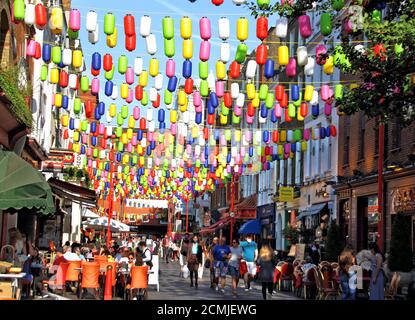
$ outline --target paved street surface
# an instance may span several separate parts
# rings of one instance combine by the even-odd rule
[[[238,291],[238,296],[234,298],[231,292],[231,278],[227,275],[227,283],[225,289],[225,294],[210,288],[210,279],[209,270],[205,268],[203,274],[203,278],[199,282],[198,290],[194,287],[190,287],[190,278],[185,279],[179,276],[180,270],[180,266],[178,262],[171,262],[167,264],[161,261],[159,278],[161,291],[157,292],[156,286],[150,286],[148,290],[148,296],[149,300],[262,300],[261,284],[251,283],[252,290],[244,292],[244,281],[240,279]],[[272,300],[295,300],[300,299],[287,292],[277,292],[277,294],[273,294]],[[77,300],[76,294],[68,293],[64,297],[56,294],[51,294],[43,300],[60,300],[65,299]],[[84,299],[89,299],[93,297],[85,295]],[[114,298],[114,300],[120,300],[120,298]],[[35,299],[42,299],[39,296]]]

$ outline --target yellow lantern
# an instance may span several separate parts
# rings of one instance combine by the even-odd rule
[[[175,110],[170,110],[170,122],[172,123],[176,123],[177,121],[177,111]],[[170,141],[170,135],[169,137],[169,143],[172,143],[173,143],[174,140],[171,142]],[[172,135],[171,137],[174,139],[173,137]]]
[[[192,59],[193,55],[193,43],[192,39],[187,39],[183,40],[182,54],[184,59]]]
[[[333,56],[329,56],[326,60],[326,62],[323,67],[323,70],[325,74],[329,75],[333,74],[334,70],[334,61]]]
[[[280,133],[280,142],[286,142],[286,135],[287,137],[286,133],[286,130],[281,130]]]
[[[72,56],[72,65],[74,68],[78,68],[82,67],[83,62],[83,58],[82,51],[78,49],[74,50],[73,49]]]
[[[179,106],[182,106],[187,104],[187,96],[184,90],[179,90],[178,97],[178,102]]]
[[[252,105],[254,108],[258,108],[260,104],[260,101],[259,96],[257,92],[255,92],[255,96],[252,100]]]
[[[183,39],[187,39],[191,38],[192,34],[192,22],[190,18],[186,16],[180,19],[180,28],[181,36]]]
[[[247,39],[248,37],[248,19],[244,18],[246,17],[242,17],[237,20],[237,36],[238,40],[243,41]]]
[[[278,61],[279,65],[283,65],[284,66],[288,64],[289,60],[289,50],[287,46],[280,46],[278,49]]]
[[[246,86],[246,89],[247,97],[250,101],[251,100],[255,98],[255,93],[256,93],[254,84],[250,83],[249,82]]]
[[[226,125],[228,121],[228,116],[226,115],[220,114],[220,122],[222,125]]]
[[[149,72],[152,77],[154,77],[158,75],[159,71],[159,63],[157,59],[155,58],[151,58],[150,61]]]
[[[117,39],[118,31],[116,26],[114,29],[114,33],[110,35],[107,35],[106,40],[107,46],[111,48],[112,48],[116,47],[117,43]]]
[[[131,140],[133,136],[133,132],[132,128],[128,128],[130,129],[127,129],[127,136],[128,140]],[[134,121],[134,118],[133,119]]]
[[[52,68],[50,73],[49,76],[49,82],[52,84],[57,84],[59,81],[59,70],[56,68]]]
[[[111,118],[112,116],[112,118],[116,116],[116,114],[117,108],[115,104],[110,104],[109,109],[109,114]]]
[[[312,85],[306,85],[305,90],[304,96],[304,100],[309,102],[310,100],[311,102],[313,94],[314,88],[314,86]]]
[[[79,132],[78,131],[74,131],[73,134],[73,140],[77,142],[79,141]]]
[[[235,140],[236,142],[240,142],[241,140],[241,130],[235,130],[234,133]]]
[[[139,76],[139,85],[142,87],[146,87],[148,83],[148,72],[145,70],[143,70],[141,74]]]
[[[67,115],[62,115],[61,119],[61,123],[63,127],[68,127],[69,121],[69,116]]]
[[[124,83],[122,85],[121,83],[120,90],[120,94],[122,99],[127,99],[129,94],[129,89],[128,84]]]
[[[219,60],[216,63],[216,76],[218,80],[224,80],[226,76],[226,64]]]
[[[53,7],[51,10],[50,14],[49,27],[53,34],[61,34],[63,26],[63,12],[61,8],[59,7]]]
[[[198,126],[194,125],[196,126],[193,126],[191,130],[193,140],[194,138],[195,140],[198,136],[198,133],[199,129],[198,131]]]
[[[128,127],[132,129],[135,127],[135,120],[133,116],[131,115],[130,114],[128,121]]]
[[[62,105],[62,95],[58,93],[55,94],[55,99],[54,103],[55,107],[61,107]]]

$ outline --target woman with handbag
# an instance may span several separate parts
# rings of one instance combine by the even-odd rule
[[[203,259],[203,252],[202,247],[199,243],[199,239],[197,235],[193,235],[192,243],[187,246],[187,255],[186,253],[187,261],[187,266],[189,270],[190,274],[190,286],[193,287],[193,276],[194,274],[195,282],[195,287],[197,290],[198,286],[198,271]]]

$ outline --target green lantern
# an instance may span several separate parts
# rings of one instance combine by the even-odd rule
[[[86,92],[89,90],[89,80],[88,76],[82,76],[81,79],[80,83],[81,91],[85,93]]]
[[[115,135],[118,139],[119,138],[122,136],[123,131],[122,127],[116,127],[115,131]],[[120,116],[121,120],[123,120],[122,117],[121,118]]]
[[[169,16],[167,16],[162,19],[162,25],[163,35],[165,39],[172,39],[174,36],[174,23],[173,19]]]
[[[115,16],[111,13],[107,13],[104,17],[104,33],[107,35],[111,35],[114,33],[115,29]]]
[[[344,6],[344,0],[332,0],[332,8],[337,11],[340,11]]]
[[[270,0],[257,0],[257,4],[259,8],[264,9],[268,8],[270,4]]]
[[[291,118],[295,118],[296,114],[296,109],[294,105],[295,104],[290,103],[288,106],[288,116]]]
[[[265,104],[268,109],[272,109],[273,108],[274,100],[275,102],[275,97],[273,93],[268,93],[266,97]]]
[[[229,107],[228,109],[222,101],[221,108],[221,112],[223,116],[225,116],[229,115],[230,109],[229,111]]]
[[[79,30],[77,31],[73,31],[72,29],[68,28],[67,30],[68,36],[70,40],[75,40],[79,38]]]
[[[171,92],[167,89],[165,89],[164,94],[164,102],[166,105],[170,105],[172,102],[172,92]]]
[[[200,79],[204,79],[203,80],[207,79],[208,75],[208,62],[206,61],[200,61],[199,64],[199,75]]]
[[[148,103],[148,95],[147,91],[143,90],[143,96],[141,102],[142,106],[146,106]]]
[[[200,85],[200,92],[202,97],[207,97],[209,93],[209,89],[207,80],[201,80]]]
[[[320,18],[320,31],[322,35],[327,36],[331,34],[332,30],[332,22],[330,13],[322,13],[321,17]]]
[[[48,73],[48,69],[47,65],[43,64],[45,65],[42,65],[41,69],[41,73],[40,77],[41,81],[46,81],[47,79]]]
[[[105,79],[110,81],[111,80],[112,80],[114,76],[114,71],[115,69],[114,65],[113,65],[111,70],[106,72],[105,73]]]
[[[118,126],[122,126],[124,123],[124,117],[123,119],[122,114],[120,111],[117,115],[117,124]]]
[[[24,20],[25,16],[25,4],[24,0],[15,0],[13,6],[14,15],[14,19],[17,20],[21,21]]]
[[[81,111],[81,99],[78,97],[74,99],[74,103],[73,110],[75,114],[79,114]]]
[[[119,141],[117,146],[118,152],[123,152],[124,148],[124,146],[122,142],[120,141]]]
[[[268,85],[266,84],[261,84],[259,94],[259,98],[262,102],[263,101],[267,98],[268,92]]]
[[[52,62],[58,65],[61,63],[61,48],[58,46],[53,46],[51,52],[52,58]]]
[[[240,124],[241,117],[239,116],[234,115],[236,114],[232,114],[232,124]]]
[[[125,74],[127,70],[128,66],[128,59],[125,55],[121,55],[119,58],[118,63],[118,72],[121,74]]]
[[[244,43],[240,43],[237,48],[237,50],[235,54],[235,61],[236,61],[241,64],[242,63],[245,61],[248,49],[248,46]]]
[[[335,91],[334,96],[336,101],[338,101],[342,100],[343,96],[343,85],[339,84],[336,84],[335,87]]]
[[[294,106],[298,108],[299,107],[300,107],[302,100],[303,94],[304,93],[300,92],[299,97],[299,99],[295,101],[293,101]]]
[[[175,54],[175,45],[174,38],[170,38],[172,39],[164,39],[164,52],[166,56],[170,58],[174,56]]]

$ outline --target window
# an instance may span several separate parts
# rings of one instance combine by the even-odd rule
[[[358,158],[359,160],[364,159],[365,141],[365,115],[362,113],[360,113],[359,116],[359,153]]]
[[[401,123],[397,121],[396,120],[393,124],[392,129],[392,147],[393,149],[400,148],[401,144],[401,137],[402,129],[403,127]]]

